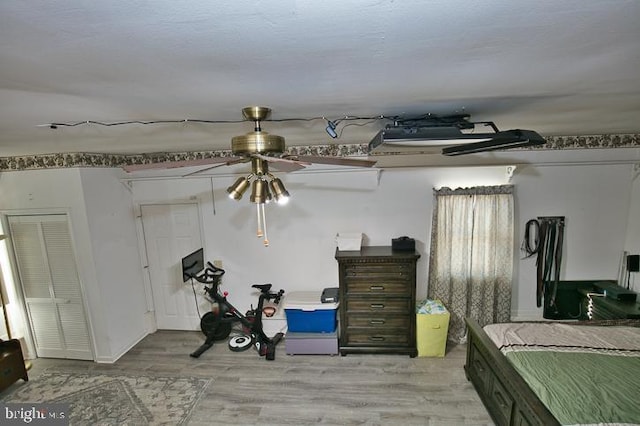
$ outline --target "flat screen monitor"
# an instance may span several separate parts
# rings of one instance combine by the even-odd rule
[[[193,252],[182,258],[182,269],[183,281],[185,282],[192,278],[204,269],[204,256],[203,247]]]

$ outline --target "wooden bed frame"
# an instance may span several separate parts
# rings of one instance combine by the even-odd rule
[[[548,426],[561,425],[558,421],[540,400],[475,320],[466,317],[466,322],[468,330],[467,353],[465,368],[466,377],[472,383],[495,423],[500,426],[505,425],[523,426],[528,425],[539,425]]]

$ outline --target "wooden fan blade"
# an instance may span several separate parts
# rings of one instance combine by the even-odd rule
[[[311,163],[297,160],[297,158],[279,157],[271,156],[267,156],[260,154],[252,154],[253,157],[261,159],[268,162],[272,164],[272,167],[280,171],[287,172],[291,172],[303,169],[307,166],[311,166]]]
[[[220,164],[216,164],[212,166],[201,169],[184,175],[181,177],[187,177],[214,169],[218,167],[224,166],[228,166],[246,162],[250,161],[250,159],[248,158],[242,157],[238,157],[225,162],[225,163]]]
[[[307,166],[311,165],[312,163],[299,160],[298,157],[283,157],[267,156],[260,154],[253,154],[253,156],[267,161],[272,162],[292,163]]]
[[[372,167],[378,162],[374,160],[362,159],[358,159],[343,157],[319,156],[298,156],[298,160],[319,164],[323,164],[344,166],[359,167]]]
[[[126,165],[121,168],[127,173],[136,171],[160,169],[168,169],[213,164],[229,162],[229,157],[211,157],[213,158],[208,158],[189,160],[171,161],[154,163],[138,164]]]
[[[272,167],[280,171],[285,172],[292,172],[300,170],[305,168],[305,165],[301,164],[297,162],[272,162]]]

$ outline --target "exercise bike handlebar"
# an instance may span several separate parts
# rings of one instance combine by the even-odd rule
[[[225,272],[223,269],[216,266],[210,262],[207,262],[207,268],[205,269],[209,270],[214,273],[219,273],[224,274]]]
[[[191,275],[192,278],[201,283],[206,284],[214,284],[219,282],[220,278],[225,274],[224,270],[215,266],[209,262],[207,262],[207,266],[200,274],[196,275]]]
[[[205,289],[213,298],[213,295],[218,293],[218,288],[220,284],[220,278],[225,274],[225,270],[217,267],[210,262],[207,262],[207,266],[200,275],[194,275],[193,278],[197,281],[204,284],[211,284],[210,288],[205,287]],[[277,293],[270,291],[271,284],[267,285],[258,285],[254,287],[259,289],[265,300],[272,300],[276,303],[279,303],[285,291],[281,289]]]
[[[205,274],[209,276],[216,277],[220,277],[225,274],[225,270],[221,268],[216,267],[216,266],[209,262],[207,262],[207,266],[204,271]]]
[[[274,303],[278,304],[280,301],[285,292],[283,289],[282,289],[277,292],[278,293],[274,293],[268,292],[269,296],[273,296],[272,298],[274,302]],[[268,300],[270,299],[269,297]]]

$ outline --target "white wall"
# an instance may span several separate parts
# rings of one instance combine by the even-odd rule
[[[433,188],[502,184],[507,182],[505,167],[469,167],[464,168],[418,168],[390,169],[382,171],[298,172],[280,176],[293,196],[288,206],[267,206],[270,247],[265,248],[255,236],[255,208],[247,199],[236,202],[227,198],[225,190],[236,176],[227,176],[139,181],[132,182],[132,195],[118,179],[120,172],[113,170],[54,170],[1,173],[0,178],[0,208],[3,212],[65,209],[70,213],[81,278],[88,298],[97,354],[105,359],[117,356],[145,333],[143,279],[135,238],[135,219],[130,204],[167,203],[196,200],[200,203],[207,260],[221,260],[226,271],[224,286],[230,293],[230,300],[242,310],[257,302],[250,284],[271,282],[276,287],[291,291],[336,286],[338,281],[334,239],[337,232],[364,232],[367,245],[389,245],[392,238],[404,235],[414,237],[422,257],[418,264],[418,297],[426,296]],[[514,318],[540,318],[543,312],[535,306],[535,272],[532,260],[520,260],[519,248],[526,221],[541,215],[562,215],[567,218],[563,280],[616,278],[622,250],[638,247],[638,226],[631,213],[640,209],[639,185],[631,165],[574,165],[570,166],[518,166],[512,182],[516,187],[516,249],[513,310]],[[635,237],[627,237],[628,229]]]
[[[225,177],[135,182],[133,188],[136,203],[171,201],[176,202],[194,197],[201,203],[205,252],[208,260],[222,260],[227,273],[224,278],[226,289],[231,293],[230,300],[241,308],[248,308],[255,300],[249,284],[269,282],[288,291],[323,288],[337,285],[337,265],[334,258],[335,244],[334,237],[337,232],[364,232],[367,245],[389,245],[391,238],[403,235],[414,237],[422,257],[418,264],[418,297],[426,296],[433,187],[449,186],[453,187],[500,184],[507,183],[506,167],[478,167],[474,168],[412,168],[383,170],[378,178],[375,171],[319,173],[293,173],[281,176],[293,197],[287,206],[267,206],[267,217],[270,247],[264,248],[255,235],[255,208],[246,198],[238,202],[227,199],[225,189],[236,177]],[[542,311],[535,306],[535,260],[520,261],[520,245],[526,221],[544,215],[566,215],[565,259],[562,270],[562,279],[615,279],[624,242],[632,179],[631,165],[583,165],[579,166],[518,166],[512,182],[516,187],[516,227],[513,314],[515,318],[542,318]]]
[[[526,222],[539,216],[565,216],[565,234],[561,279],[566,280],[616,279],[625,241],[634,166],[627,164],[613,165],[562,165],[521,167],[514,178],[516,207],[516,230],[518,255],[522,257],[519,248],[524,235],[524,226]],[[513,316],[517,319],[542,318],[542,310],[536,307],[536,281],[535,256],[525,260],[516,260],[516,278],[512,308]]]
[[[145,322],[146,304],[136,232],[134,211],[131,192],[118,180],[122,172],[116,169],[85,168],[80,173],[85,202],[93,255],[100,294],[100,303],[104,311],[109,342],[110,356],[97,360],[108,362],[120,357],[147,334]]]
[[[118,180],[113,170],[56,169],[31,171],[5,172],[0,175],[0,211],[5,214],[30,214],[67,213],[69,217],[81,284],[87,303],[88,317],[93,333],[94,354],[97,360],[108,362],[118,358],[124,349],[136,343],[132,335],[142,336],[144,332],[136,329],[139,324],[133,318],[144,313],[144,307],[135,312],[122,313],[134,304],[141,284],[139,267],[136,272],[128,262],[123,269],[112,266],[125,257],[130,257],[132,262],[139,258],[136,245],[135,230],[128,235],[126,244],[122,244],[123,230],[128,230],[133,226],[133,216],[123,213],[132,206],[130,196],[126,197],[126,190]],[[129,320],[125,327],[121,325],[122,317]],[[119,251],[108,248],[115,243]],[[124,299],[124,304],[118,302],[118,298]],[[86,181],[83,188],[83,176]]]

